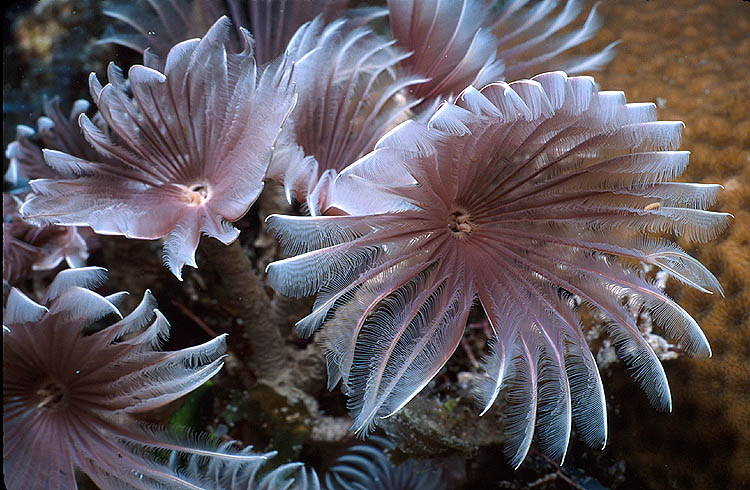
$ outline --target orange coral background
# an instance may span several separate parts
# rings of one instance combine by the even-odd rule
[[[605,24],[593,44],[603,46],[619,38],[622,42],[613,62],[596,78],[602,90],[624,90],[629,101],[657,101],[659,118],[686,122],[681,149],[691,150],[691,163],[681,180],[721,184],[726,188],[715,208],[735,215],[733,226],[710,244],[692,244],[683,240],[679,244],[716,274],[726,291],[726,298],[707,295],[670,282],[668,292],[695,317],[704,330],[713,348],[712,360],[683,358],[665,364],[674,399],[674,409],[672,414],[652,414],[645,397],[636,394],[622,406],[626,427],[612,432],[613,443],[629,446],[624,452],[628,464],[636,467],[653,488],[750,488],[750,3],[739,0],[605,1],[599,6]]]

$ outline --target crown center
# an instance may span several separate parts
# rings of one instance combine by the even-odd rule
[[[456,238],[461,238],[467,236],[473,231],[475,226],[472,221],[470,214],[464,210],[458,209],[449,214],[447,226]]]
[[[208,187],[204,184],[195,184],[185,189],[186,198],[191,205],[200,205],[204,203],[208,198]]]
[[[40,385],[40,386],[35,393],[39,401],[36,407],[53,410],[60,409],[67,405],[67,391],[65,386],[58,382],[53,380],[48,380]]]

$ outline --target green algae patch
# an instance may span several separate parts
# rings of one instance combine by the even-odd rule
[[[240,425],[247,425],[255,440],[262,441],[266,446],[262,448],[258,447],[258,451],[278,451],[277,455],[269,461],[269,467],[298,460],[303,443],[309,437],[311,416],[305,405],[301,402],[294,402],[279,392],[271,385],[260,383],[246,391],[234,390],[230,393],[230,402],[220,416],[230,428]]]
[[[169,420],[168,426],[175,429],[186,428],[199,431],[203,431],[210,422],[213,410],[212,406],[214,395],[214,385],[213,381],[207,381],[188,395],[180,408],[173,413]]]
[[[443,403],[443,407],[447,414],[452,414],[455,409],[458,405],[460,400],[456,398],[452,398]]]

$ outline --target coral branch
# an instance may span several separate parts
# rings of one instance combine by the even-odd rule
[[[217,278],[212,293],[214,297],[244,328],[241,337],[247,340],[252,350],[251,364],[255,373],[258,378],[268,378],[282,372],[285,359],[284,341],[277,326],[272,320],[270,301],[259,278],[254,274],[252,264],[237,240],[227,247],[214,239],[204,239],[200,246],[202,254],[209,262],[208,266],[215,271]]]

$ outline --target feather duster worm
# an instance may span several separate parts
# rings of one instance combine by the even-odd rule
[[[180,461],[178,453],[172,453],[171,466],[187,474],[208,479],[217,488],[235,490],[320,490],[320,483],[315,470],[307,470],[302,463],[287,463],[267,472],[263,466],[266,461],[276,456],[277,452],[273,451],[260,455],[263,457],[240,464],[232,464],[217,458],[210,459],[206,465],[205,459],[197,455],[190,456],[185,465]],[[248,446],[240,452],[246,455],[253,455],[252,447]],[[229,449],[234,442],[223,443],[222,448]]]
[[[164,405],[188,393],[209,379],[221,369],[225,343],[225,335],[201,345],[172,352],[161,352],[159,346],[168,338],[169,324],[156,307],[154,297],[147,291],[138,307],[123,319],[116,305],[126,292],[104,297],[89,289],[104,281],[105,271],[100,268],[81,268],[62,271],[50,285],[40,305],[15,288],[10,291],[3,319],[3,465],[6,486],[11,489],[38,489],[77,488],[74,471],[81,470],[102,488],[176,488],[197,489],[218,488],[201,479],[183,475],[158,462],[159,449],[223,459],[227,465],[252,462],[263,457],[230,451],[225,446],[217,450],[206,444],[187,443],[181,438],[146,425],[136,419],[135,415]]]
[[[496,13],[488,0],[462,0],[454,1],[426,0],[388,0],[391,29],[398,46],[415,54],[401,62],[407,72],[427,77],[428,81],[410,88],[412,95],[425,99],[456,94],[468,85],[481,86],[496,80],[513,79],[531,75],[530,71],[546,66],[575,73],[599,68],[611,60],[613,44],[596,54],[580,58],[562,59],[561,55],[566,51],[590,39],[601,26],[593,8],[582,28],[562,36],[556,35],[574,20],[582,10],[579,0],[568,0],[561,12],[556,12],[557,0],[546,0],[538,3],[532,8],[526,8],[527,0],[514,0],[506,2]]]
[[[496,16],[492,24],[492,29],[498,40],[497,57],[504,64],[503,79],[514,80],[539,73],[552,64],[555,68],[572,74],[600,70],[610,62],[614,56],[614,48],[620,41],[611,43],[598,53],[583,55],[571,55],[565,53],[592,39],[601,27],[601,20],[597,12],[598,3],[590,10],[583,24],[579,27],[571,29],[572,24],[579,16],[583,9],[581,0],[566,0],[562,8],[558,8],[559,2],[555,0],[546,0],[530,5],[528,0],[514,0],[507,3]]]
[[[21,203],[14,195],[3,193],[3,281],[12,284],[16,284],[28,274],[30,270],[50,270],[55,268],[64,260],[70,268],[85,266],[89,254],[87,242],[81,235],[78,227],[66,227],[51,225],[36,226],[28,223],[21,219],[18,209]]]
[[[67,172],[63,169],[55,169],[47,165],[40,147],[33,140],[38,138],[42,148],[46,148],[65,152],[83,159],[96,159],[97,155],[93,148],[85,140],[78,125],[78,118],[88,110],[90,105],[87,100],[75,100],[68,117],[63,114],[60,105],[60,99],[56,97],[44,102],[44,110],[45,116],[39,118],[37,125],[37,131],[28,126],[20,125],[16,127],[16,139],[6,147],[6,157],[11,161],[5,176],[5,181],[17,188],[25,184],[27,179],[52,178],[67,178],[75,176],[72,172]]]
[[[722,292],[717,280],[707,269],[671,242],[651,237],[654,233],[670,232],[700,241],[712,239],[727,225],[729,214],[706,211],[721,186],[671,182],[688,164],[688,152],[677,150],[683,123],[656,120],[654,104],[627,104],[621,92],[596,92],[593,79],[552,72],[509,84],[497,82],[478,90],[469,86],[452,102],[444,102],[426,124],[407,121],[381,139],[374,151],[343,171],[335,182],[332,203],[352,216],[318,217],[270,216],[269,225],[293,256],[268,266],[269,281],[276,290],[291,297],[319,293],[312,313],[298,323],[298,333],[308,337],[325,324],[319,336],[327,358],[330,388],[342,379],[354,420],[353,429],[364,434],[379,418],[395,414],[431,380],[450,357],[460,341],[472,303],[478,298],[492,325],[491,353],[484,363],[485,377],[478,389],[478,400],[486,412],[504,387],[508,425],[506,455],[515,467],[523,461],[535,432],[542,450],[560,462],[564,457],[573,423],[584,442],[602,447],[606,439],[606,409],[600,376],[581,330],[572,294],[601,312],[620,355],[657,408],[670,410],[671,398],[663,368],[622,304],[651,308],[655,322],[688,353],[710,356],[709,346],[697,323],[677,304],[627,264],[631,260],[652,264],[684,283],[704,291]]]
[[[127,1],[107,1],[102,8],[104,15],[116,20],[114,24],[108,25],[99,43],[112,43],[132,49],[142,54],[147,50],[158,58],[164,60],[173,46],[185,40],[203,37],[217,19],[226,14],[219,0],[197,0],[193,1],[177,0],[131,0]]]
[[[444,490],[448,487],[443,469],[436,464],[428,461],[424,462],[410,459],[399,465],[394,465],[389,459],[385,451],[395,449],[395,445],[387,439],[380,437],[372,437],[367,445],[357,445],[349,449],[347,453],[336,460],[335,464],[328,471],[325,476],[326,490]]]
[[[283,60],[257,74],[248,32],[244,31],[244,50],[238,53],[228,51],[226,45],[230,28],[229,20],[222,18],[216,22],[204,38],[181,42],[168,53],[163,74],[150,66],[135,65],[129,71],[128,84],[119,69],[112,63],[108,71],[109,82],[104,88],[93,74],[90,78],[91,93],[111,131],[105,133],[82,114],[80,122],[85,137],[103,157],[97,160],[86,160],[58,151],[46,150],[46,162],[55,169],[76,174],[74,179],[43,179],[30,182],[34,193],[24,204],[21,211],[25,219],[41,224],[88,225],[101,234],[124,235],[131,238],[152,239],[168,236],[164,246],[164,262],[179,279],[184,263],[195,267],[195,253],[201,232],[227,244],[236,239],[239,231],[229,224],[243,216],[262,190],[272,145],[296,98],[289,84]]]
[[[395,69],[398,62],[409,55],[392,48],[393,43],[356,24],[342,18],[327,25],[324,17],[320,16],[301,27],[290,41],[286,55],[294,64],[292,79],[298,91],[299,101],[282,131],[269,168],[268,176],[284,184],[288,199],[307,203],[310,213],[314,215],[325,210],[330,185],[339,171],[371,150],[379,138],[406,118],[410,108],[418,102],[403,96],[403,89],[422,80],[414,77],[398,77]]]
[[[80,158],[95,158],[96,154],[93,149],[85,140],[77,124],[78,117],[89,109],[89,103],[83,99],[75,101],[69,115],[65,116],[61,110],[59,98],[44,101],[45,116],[39,118],[36,131],[29,126],[19,125],[16,129],[16,139],[6,147],[6,155],[10,161],[4,180],[12,187],[10,194],[3,193],[3,280],[15,285],[31,270],[52,270],[65,260],[69,267],[84,267],[89,254],[87,239],[91,240],[91,230],[77,227],[66,227],[51,225],[37,226],[22,220],[18,211],[23,197],[29,192],[28,180],[42,178],[69,178],[75,175],[71,172],[60,172],[47,165],[40,146],[69,153]]]
[[[173,0],[110,1],[104,9],[106,15],[121,22],[108,27],[100,42],[120,44],[144,54],[147,49],[161,58],[165,57],[172,46],[184,40],[203,36],[214,21],[223,15],[229,16],[236,28],[244,27],[253,35],[255,60],[261,66],[271,62],[284,53],[287,44],[298,28],[320,14],[328,21],[343,15],[355,20],[361,25],[386,13],[385,9],[372,7],[366,8],[347,9],[348,0],[248,0],[244,2],[237,0],[218,1],[214,0],[196,0],[180,2]],[[242,33],[238,32],[238,38],[242,38]]]
[[[491,18],[489,2],[482,0],[462,0],[450,2],[442,2],[438,0],[388,0],[389,16],[392,34],[399,47],[414,54],[401,62],[405,71],[427,77],[428,81],[410,88],[415,97],[426,99],[458,92],[469,84],[481,86],[502,77],[503,65],[496,57],[498,42],[486,22]]]
[[[319,16],[329,22],[341,16],[345,16],[359,25],[363,25],[375,18],[385,16],[385,9],[377,7],[363,7],[348,9],[349,0],[248,0],[244,9],[240,7],[240,2],[236,0],[229,0],[229,7],[232,19],[239,25],[246,26],[251,32],[256,43],[256,50],[259,63],[267,63],[282,55],[291,39],[299,27]]]

